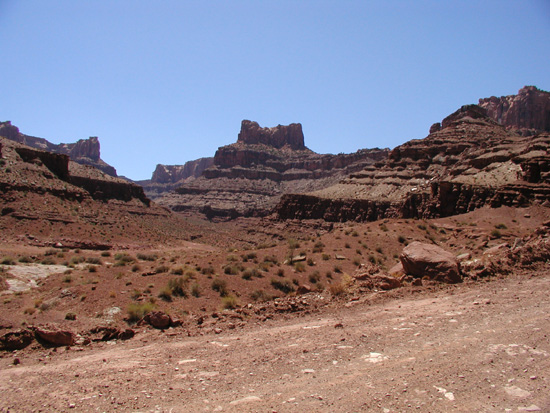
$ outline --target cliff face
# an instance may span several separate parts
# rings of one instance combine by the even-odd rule
[[[424,139],[410,141],[393,149],[385,160],[378,162],[350,175],[337,184],[319,191],[302,194],[286,194],[276,208],[278,216],[283,219],[324,219],[330,221],[354,221],[374,220],[387,217],[430,218],[464,213],[486,205],[493,207],[504,206],[526,206],[532,203],[548,203],[550,199],[550,133],[540,133],[534,136],[524,137],[510,130],[489,117],[485,109],[474,105],[467,105],[444,119],[439,126],[432,126],[430,135]]]
[[[158,164],[152,176],[151,181],[152,183],[161,184],[174,184],[191,177],[196,178],[200,176],[206,168],[210,167],[213,163],[213,158],[209,157],[207,158],[200,158],[196,160],[186,162],[184,165],[166,165]]]
[[[262,128],[255,122],[244,120],[241,125],[241,129],[236,143],[218,148],[212,165],[203,171],[202,176],[185,182],[173,192],[155,200],[161,204],[177,211],[191,210],[205,213],[208,217],[233,218],[239,216],[260,216],[268,214],[277,203],[282,194],[295,191],[310,191],[330,186],[351,172],[360,170],[366,165],[387,156],[388,150],[383,149],[362,150],[352,154],[332,155],[322,155],[314,153],[305,146],[301,124],[293,124],[286,126],[279,125],[273,128]]]
[[[98,137],[91,137],[87,139],[82,139],[74,143],[64,144],[53,144],[45,139],[22,134],[17,127],[14,126],[9,122],[0,122],[0,136],[36,149],[55,153],[68,155],[70,159],[81,164],[93,166],[107,174],[116,177],[117,175],[115,168],[104,162],[100,157],[100,145]]]
[[[493,119],[506,127],[507,129],[519,131],[524,135],[531,135],[543,131],[550,132],[550,93],[539,89],[534,86],[526,86],[519,90],[518,95],[485,98],[479,100],[479,106],[485,108],[489,116]]]

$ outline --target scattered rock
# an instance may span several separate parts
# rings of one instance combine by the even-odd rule
[[[296,293],[297,295],[301,295],[309,293],[313,290],[311,288],[309,285],[303,284],[305,285],[301,285],[297,288]]]
[[[427,276],[431,279],[448,283],[457,283],[462,281],[459,264],[455,256],[451,253],[433,244],[427,244],[415,241],[403,249],[400,259],[405,273],[421,278]]]
[[[503,388],[507,394],[508,395],[513,398],[518,399],[523,399],[528,397],[531,396],[531,392],[527,391],[516,386],[507,386]]]

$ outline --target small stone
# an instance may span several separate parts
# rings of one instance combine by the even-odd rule
[[[13,361],[13,365],[18,365],[20,364],[20,360],[19,358],[15,358]]]

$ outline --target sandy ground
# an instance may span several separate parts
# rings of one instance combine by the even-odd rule
[[[181,328],[162,332],[144,328],[130,341],[94,344],[90,347],[51,350],[29,353],[6,353],[0,361],[0,411],[144,411],[178,412],[213,411],[247,412],[364,411],[395,412],[408,411],[437,412],[550,411],[550,273],[511,277],[507,279],[445,287],[439,291],[408,294],[403,297],[383,297],[393,293],[374,293],[315,314],[281,317],[221,333],[189,337]],[[12,365],[17,356],[22,364]]]

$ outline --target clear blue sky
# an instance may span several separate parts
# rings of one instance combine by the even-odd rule
[[[95,136],[100,137],[102,157],[122,174],[136,180],[149,178],[157,163],[180,164],[199,157],[213,156],[217,147],[235,142],[243,118],[257,121],[263,126],[302,122],[307,147],[319,153],[352,152],[360,148],[393,147],[411,139],[426,137],[430,125],[467,103],[477,103],[478,98],[514,94],[526,84],[550,90],[550,0],[482,0],[338,1],[308,0],[250,1],[120,0],[112,1],[0,0],[0,120],[10,120],[24,133],[59,143]]]

